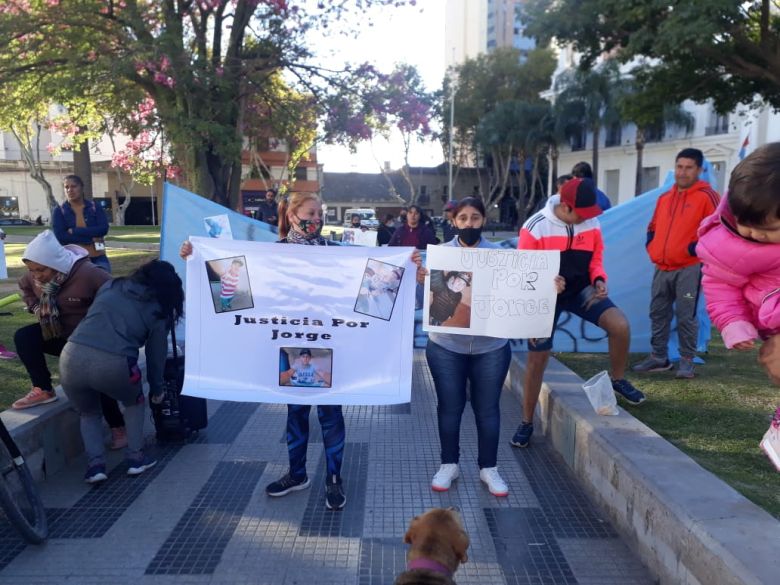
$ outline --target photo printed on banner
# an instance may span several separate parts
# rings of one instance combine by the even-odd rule
[[[242,256],[231,257],[206,261],[206,271],[215,312],[220,313],[254,308],[246,262],[246,258]]]
[[[204,217],[204,224],[207,233],[210,238],[229,239],[233,239],[233,237],[229,219],[227,214]]]
[[[280,347],[279,386],[331,388],[332,372],[333,354],[332,349],[300,347]]]
[[[355,312],[387,321],[391,319],[399,289],[405,268],[373,259],[368,259],[361,283],[361,285],[354,308]]]
[[[473,279],[473,273],[464,271],[448,271],[435,269],[430,271],[429,304],[429,324],[435,326],[463,328],[470,328],[471,318],[471,286]]]

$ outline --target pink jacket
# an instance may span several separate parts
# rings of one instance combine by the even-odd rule
[[[721,333],[725,344],[729,349],[739,342],[768,337],[780,332],[780,244],[768,244],[749,241],[736,233],[736,222],[727,205],[727,197],[723,197],[716,212],[704,220],[699,228],[696,253],[703,263],[703,285],[708,313]]]

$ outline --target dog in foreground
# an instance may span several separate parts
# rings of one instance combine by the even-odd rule
[[[435,508],[413,518],[403,541],[410,545],[407,555],[407,569],[396,578],[395,585],[454,585],[453,576],[460,564],[467,561],[467,549],[470,542],[459,514],[454,508]]]

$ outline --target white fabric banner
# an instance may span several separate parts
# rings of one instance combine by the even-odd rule
[[[186,263],[186,368],[183,394],[224,400],[321,405],[371,405],[410,402],[412,368],[415,268],[411,260],[412,248],[368,248],[344,246],[308,246],[192,237],[193,253]]]
[[[454,334],[481,335],[511,339],[545,338],[551,335],[557,295],[554,280],[559,270],[560,255],[558,251],[527,251],[486,248],[466,248],[440,245],[427,247],[426,266],[429,270],[424,289],[423,330]]]

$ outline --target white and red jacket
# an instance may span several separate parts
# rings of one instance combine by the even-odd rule
[[[560,203],[560,197],[557,195],[549,198],[546,206],[527,220],[520,231],[518,249],[531,250],[557,250],[561,251],[560,274],[566,281],[566,288],[560,296],[564,298],[574,296],[599,279],[606,282],[607,276],[603,266],[603,255],[604,247],[599,220],[595,218],[586,220],[579,224],[568,224],[559,219],[554,212],[555,206]]]

